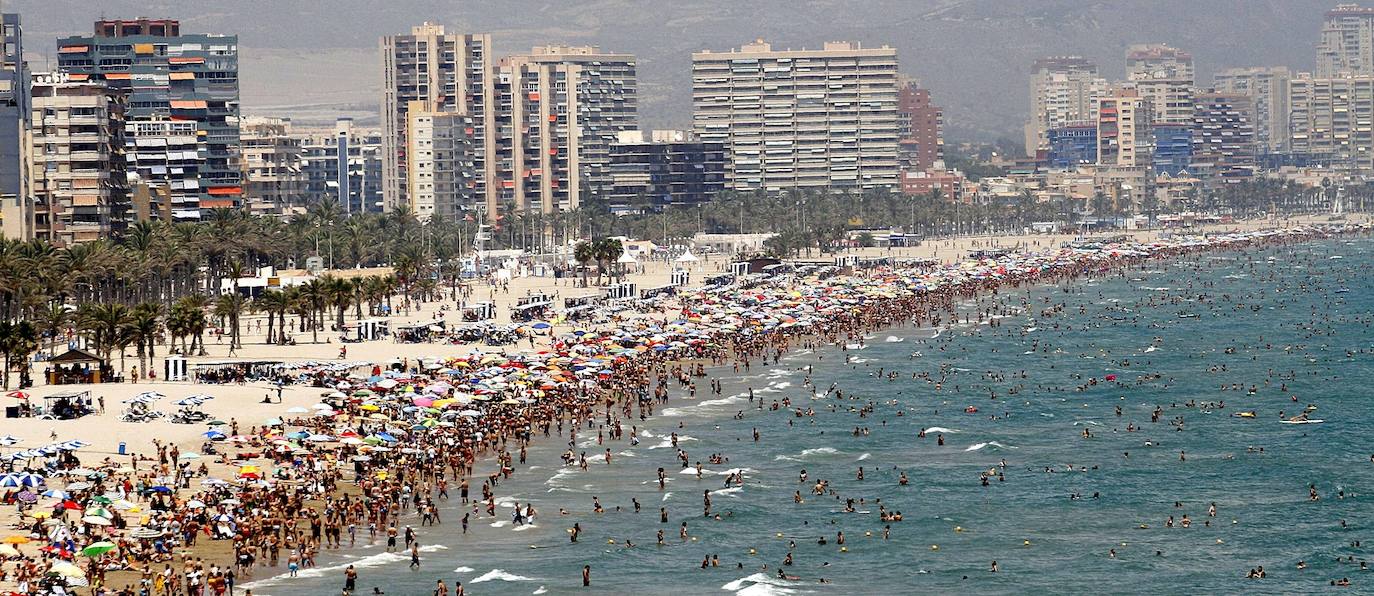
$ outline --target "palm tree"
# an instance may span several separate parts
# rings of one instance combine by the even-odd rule
[[[287,294],[280,290],[268,289],[252,300],[252,310],[268,314],[268,325],[266,339],[266,343],[285,343],[279,342],[275,324],[278,317],[283,317],[289,306]],[[283,327],[281,335],[284,340],[285,330]]]
[[[77,312],[78,326],[90,342],[98,355],[104,360],[108,361],[114,349],[124,342],[124,332],[130,317],[130,311],[125,305],[116,303],[84,303]]]
[[[318,343],[318,329],[320,325],[317,321],[317,315],[322,315],[328,299],[324,289],[324,285],[320,278],[314,278],[297,287],[301,311],[309,314],[309,324],[312,334],[312,342]]]
[[[147,364],[150,359],[155,359],[155,343],[161,333],[162,327],[161,315],[162,307],[159,303],[151,302],[145,302],[132,309],[126,328],[136,346],[140,370],[147,371]]]
[[[576,244],[573,252],[574,258],[579,265],[581,270],[582,284],[583,288],[587,286],[587,269],[588,265],[596,256],[595,248],[592,244],[586,241],[581,241]]]
[[[38,350],[38,331],[29,321],[21,321],[0,320],[0,354],[3,354],[3,388],[7,391],[10,387],[10,373],[17,363],[27,363],[29,356]]]
[[[56,348],[64,333],[71,318],[66,304],[55,300],[50,301],[47,308],[39,311],[36,318],[38,328],[43,336],[49,338],[49,356],[55,356]]]
[[[325,294],[327,303],[336,309],[335,325],[339,332],[343,330],[346,310],[350,305],[354,295],[353,284],[351,280],[329,276],[325,276],[321,279],[322,289]]]
[[[246,301],[243,295],[237,292],[232,292],[221,296],[216,300],[214,309],[215,315],[227,320],[230,331],[230,350],[234,350],[242,346],[240,339],[240,318],[246,309]]]

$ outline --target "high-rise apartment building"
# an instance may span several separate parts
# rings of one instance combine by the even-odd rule
[[[617,143],[610,148],[610,167],[612,186],[607,196],[612,210],[661,208],[668,205],[684,205],[701,204],[711,200],[725,189],[725,153],[723,143],[700,141],[685,131],[655,131],[647,139],[641,131],[622,132]]]
[[[577,209],[585,193],[603,195],[611,190],[610,148],[622,131],[638,130],[636,61],[633,55],[602,52],[598,47],[547,46],[534,48],[529,54],[503,58],[494,70],[495,121],[486,129],[493,132],[485,142],[494,147],[495,177],[493,203],[502,210],[550,212]]]
[[[253,214],[278,215],[287,213],[292,207],[305,207],[304,185],[305,179],[302,170],[301,138],[292,135],[290,119],[250,117],[244,120],[241,129],[242,162],[244,179],[244,203]]]
[[[62,246],[94,241],[122,231],[128,220],[128,181],[124,151],[124,117],[126,100],[122,92],[108,89],[104,83],[93,81],[72,81],[66,73],[34,73],[32,80],[32,116],[31,189],[34,205],[34,237]]]
[[[1374,8],[1367,8],[1354,4],[1341,4],[1326,13],[1317,46],[1315,77],[1328,78],[1345,75],[1374,75]]]
[[[1288,151],[1289,137],[1289,96],[1288,83],[1292,76],[1287,66],[1226,69],[1213,74],[1213,89],[1220,93],[1238,93],[1248,95],[1253,103],[1255,134],[1258,150],[1263,153],[1284,153]]]
[[[932,103],[929,91],[920,87],[916,82],[908,82],[900,88],[898,95],[899,129],[899,157],[902,167],[919,171],[931,170],[938,162],[943,160],[944,141],[942,132],[943,124],[943,116],[941,108]]]
[[[1205,93],[1196,95],[1192,136],[1193,151],[1190,173],[1203,181],[1214,184],[1238,183],[1253,178],[1256,172],[1256,142],[1253,101],[1249,95],[1236,93]]]
[[[472,206],[475,193],[472,138],[473,124],[470,117],[460,113],[427,111],[416,101],[407,109],[407,160],[408,184],[407,195],[415,215],[423,217],[438,215],[450,221],[464,217],[463,206]]]
[[[95,23],[93,35],[58,39],[58,67],[76,78],[83,76],[128,94],[127,122],[130,128],[149,123],[138,135],[125,135],[129,139],[139,138],[145,143],[154,143],[151,130],[170,127],[178,137],[185,122],[194,125],[194,159],[178,154],[174,169],[137,166],[142,180],[153,185],[167,185],[171,191],[174,218],[193,221],[212,208],[241,207],[243,187],[240,159],[238,53],[236,36],[181,33],[179,21],[141,18],[136,20],[102,20]],[[141,161],[146,144],[128,147],[130,161]],[[178,126],[164,127],[167,121]]]
[[[1027,156],[1035,157],[1039,151],[1050,149],[1047,131],[1094,119],[1094,101],[1108,91],[1107,81],[1099,76],[1097,64],[1079,56],[1063,56],[1038,59],[1033,63],[1030,81],[1030,116],[1025,127],[1025,148]]]
[[[793,188],[840,188],[857,189],[899,186],[898,133],[898,62],[895,48],[864,48],[852,42],[826,42],[820,50],[776,50],[761,40],[727,52],[706,51],[692,54],[693,130],[701,140],[724,143],[727,157],[726,185],[736,190],[779,190]]]
[[[1120,88],[1097,100],[1097,115],[1098,165],[1137,167],[1152,167],[1152,110],[1149,100],[1140,96],[1138,90],[1130,88]]]
[[[34,207],[28,185],[30,179],[28,154],[31,119],[29,100],[29,73],[23,57],[23,39],[20,15],[8,13],[0,15],[0,25],[3,29],[3,48],[0,52],[0,235],[12,238],[33,238]]]
[[[1095,164],[1097,160],[1097,125],[1093,122],[1079,122],[1051,129],[1047,132],[1048,146],[1046,160],[1050,168],[1062,170],[1072,170],[1082,166]]]
[[[1153,122],[1157,124],[1187,124],[1193,121],[1193,99],[1195,79],[1192,57],[1190,53],[1162,44],[1131,45],[1126,52],[1127,78],[1140,93],[1141,97],[1148,100],[1154,111]]]
[[[383,208],[382,193],[382,144],[380,131],[356,128],[351,119],[341,117],[331,129],[301,135],[302,169],[305,180],[304,200],[307,205],[323,201],[336,201],[344,213],[382,212]]]
[[[382,129],[383,153],[383,201],[387,211],[403,206],[415,208],[409,196],[408,113],[411,106],[421,106],[427,113],[450,112],[472,117],[474,130],[472,136],[483,141],[474,144],[472,160],[475,170],[471,181],[477,197],[488,195],[487,183],[494,178],[496,164],[487,159],[494,150],[494,137],[485,129],[493,122],[495,105],[493,101],[491,43],[490,36],[485,34],[460,35],[446,33],[444,26],[426,23],[413,27],[410,34],[383,37],[381,41],[383,72]]]
[[[1299,73],[1292,78],[1289,85],[1290,93],[1291,152],[1313,162],[1352,167],[1365,172],[1374,172],[1374,132],[1369,124],[1374,121],[1374,77],[1364,76],[1314,77],[1307,73]]]

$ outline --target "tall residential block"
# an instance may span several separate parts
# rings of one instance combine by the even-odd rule
[[[928,171],[944,158],[943,113],[940,107],[933,104],[928,90],[921,88],[916,82],[908,82],[900,88],[898,95],[899,129],[899,157],[902,167],[919,171]]]
[[[290,119],[250,117],[245,119],[241,128],[242,163],[244,179],[244,201],[251,213],[263,215],[287,214],[293,208],[306,208],[304,191],[305,179],[302,170],[302,151],[300,138],[292,135]]]
[[[128,94],[127,123],[132,129],[149,123],[138,135],[126,135],[127,140],[143,142],[127,146],[129,165],[149,184],[170,187],[174,219],[197,220],[209,209],[242,206],[242,186],[237,36],[182,33],[178,20],[140,18],[136,20],[103,20],[95,22],[93,35],[58,39],[58,67],[76,79],[84,77]],[[157,140],[152,134],[155,129],[168,129],[180,144],[184,125],[190,123],[196,141],[192,147],[169,159],[178,165],[166,167],[165,147],[174,139]],[[145,161],[145,148],[152,152]]]
[[[496,164],[486,158],[494,151],[494,139],[485,129],[493,121],[495,105],[492,93],[490,36],[484,34],[462,35],[447,33],[442,25],[425,23],[414,27],[409,35],[386,36],[381,39],[383,75],[382,124],[383,172],[383,202],[387,210],[415,206],[409,197],[408,112],[411,106],[420,106],[427,112],[451,112],[471,117],[474,124],[473,137],[488,142],[475,144],[473,159],[475,171],[471,181],[478,196],[486,195],[488,181],[493,180]]]
[[[1326,78],[1343,75],[1374,75],[1374,8],[1367,8],[1352,4],[1340,4],[1325,14],[1325,18],[1317,45],[1315,77]]]
[[[34,201],[34,236],[60,247],[94,241],[123,230],[129,219],[128,180],[124,150],[124,119],[126,99],[122,92],[108,89],[104,83],[93,81],[71,81],[67,73],[34,73],[32,81],[32,118],[31,189]]]
[[[464,217],[463,207],[472,205],[475,191],[473,160],[472,118],[458,112],[428,111],[418,102],[413,102],[407,111],[406,149],[408,180],[407,194],[415,214],[422,217],[439,216],[451,221]]]
[[[0,16],[0,25],[3,29],[3,49],[0,53],[0,235],[11,238],[33,238],[34,207],[28,185],[30,179],[28,154],[31,119],[29,99],[30,83],[28,69],[23,57],[23,36],[20,15],[7,13]]]
[[[1096,105],[1097,119],[1098,165],[1136,167],[1152,167],[1152,110],[1149,100],[1141,96],[1137,90],[1129,88],[1120,88],[1097,100]]]
[[[1288,84],[1292,74],[1286,66],[1224,69],[1213,74],[1213,87],[1216,92],[1245,94],[1251,98],[1254,111],[1255,138],[1261,153],[1284,153],[1288,151],[1289,139],[1289,96]]]
[[[823,188],[858,189],[899,186],[898,133],[898,59],[894,47],[866,48],[852,42],[826,42],[820,50],[776,50],[761,40],[727,52],[706,51],[692,54],[693,130],[702,141],[724,143],[727,157],[726,182],[731,189],[773,191],[794,188]]]
[[[1162,44],[1142,44],[1130,46],[1126,53],[1127,78],[1140,93],[1142,97],[1148,100],[1154,111],[1153,122],[1160,124],[1189,124],[1193,117],[1193,99],[1195,79],[1192,56],[1187,52]]]
[[[1093,122],[1081,122],[1047,130],[1048,147],[1046,158],[1047,163],[1050,168],[1064,170],[1071,170],[1081,166],[1095,164],[1097,160],[1097,125]]]
[[[1257,156],[1253,101],[1249,95],[1236,93],[1205,93],[1196,95],[1195,102],[1192,138],[1193,147],[1191,173],[1203,181],[1213,184],[1237,183],[1253,178],[1257,168]]]
[[[530,54],[504,57],[493,71],[495,119],[487,129],[490,133],[482,142],[494,147],[495,174],[490,201],[501,211],[531,211],[547,213],[576,210],[586,194],[602,197],[611,190],[610,149],[620,132],[638,130],[636,61],[633,55],[602,52],[598,47],[545,46],[533,48]]]
[[[618,210],[642,210],[667,206],[702,204],[713,199],[725,189],[725,156],[723,143],[700,141],[685,131],[665,131],[655,130],[647,137],[640,131],[621,132],[617,143],[610,147],[610,168],[612,187],[607,196],[612,208]]]
[[[1025,127],[1025,148],[1027,156],[1035,157],[1038,152],[1050,149],[1047,131],[1094,119],[1094,102],[1108,91],[1107,81],[1099,76],[1097,64],[1079,56],[1061,56],[1038,59],[1033,63],[1030,80],[1030,116]]]
[[[1290,81],[1291,151],[1315,162],[1352,167],[1367,173],[1374,172],[1374,132],[1369,124],[1374,121],[1374,77],[1364,76],[1314,77],[1307,73],[1299,73]]]
[[[340,118],[332,128],[301,134],[302,171],[305,179],[304,195],[306,204],[327,201],[337,202],[345,214],[383,211],[382,190],[382,152],[380,131],[356,127],[350,118]]]

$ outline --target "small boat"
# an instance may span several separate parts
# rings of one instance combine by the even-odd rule
[[[1336,290],[1335,289],[1335,293],[1340,294],[1347,293],[1351,290],[1347,287],[1342,287]]]
[[[1200,317],[1198,314],[1194,313],[1181,312],[1178,314],[1178,318],[1183,319],[1192,319]]]

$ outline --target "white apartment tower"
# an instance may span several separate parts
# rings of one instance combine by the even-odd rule
[[[826,42],[820,50],[776,50],[761,40],[727,52],[703,51],[692,55],[694,133],[703,141],[724,143],[726,154],[726,186],[736,190],[779,190],[793,188],[866,188],[894,186],[898,183],[898,62],[895,48],[864,48],[852,42]]]
[[[1374,75],[1374,8],[1367,8],[1352,4],[1341,4],[1326,13],[1317,46],[1316,68],[1315,75],[1320,78],[1328,78],[1340,75]]]
[[[459,35],[446,33],[443,26],[427,23],[413,27],[409,35],[385,36],[381,41],[383,68],[382,132],[383,150],[383,201],[385,209],[392,210],[402,205],[416,207],[409,198],[407,112],[416,101],[428,112],[453,112],[471,117],[475,128],[473,138],[490,138],[481,127],[493,118],[493,107],[491,80],[490,36],[483,34]],[[485,144],[474,144],[472,189],[480,196],[486,192],[486,184],[494,167],[486,158],[493,147],[489,139]]]
[[[1214,90],[1219,93],[1245,94],[1251,98],[1255,115],[1255,134],[1260,152],[1283,153],[1288,151],[1289,139],[1289,84],[1292,74],[1287,67],[1272,67],[1257,67],[1225,69],[1214,74],[1213,83]]]
[[[1035,156],[1038,151],[1049,149],[1047,131],[1073,124],[1093,121],[1094,101],[1106,93],[1108,89],[1107,81],[1099,76],[1097,64],[1076,55],[1040,58],[1033,63],[1030,81],[1030,116],[1025,128],[1025,149],[1027,156]]]
[[[1189,125],[1193,118],[1193,99],[1195,79],[1192,57],[1189,53],[1164,44],[1131,45],[1126,52],[1127,78],[1154,109],[1154,123],[1165,125]]]
[[[612,186],[609,169],[609,150],[620,132],[638,130],[636,61],[634,55],[603,52],[597,47],[546,46],[533,48],[529,54],[503,58],[493,72],[495,119],[490,127],[493,161],[496,165],[489,201],[505,211],[549,213],[576,210],[588,192],[595,197],[609,193]]]

